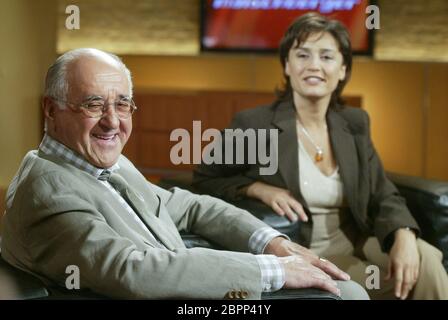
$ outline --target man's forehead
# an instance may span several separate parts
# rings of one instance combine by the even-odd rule
[[[123,73],[112,73],[97,73],[94,75],[95,81],[95,85],[89,89],[96,91],[95,93],[106,97],[110,97],[128,95],[127,79]]]
[[[102,82],[120,83],[121,82],[125,79],[124,75],[121,73],[96,73],[94,76],[96,81],[101,83]]]
[[[118,62],[108,59],[104,59],[103,57],[91,56],[83,56],[72,62],[70,66],[71,70],[70,71],[74,73],[76,77],[81,79],[88,78],[97,80],[102,81],[117,82],[121,81],[126,78],[125,70]]]
[[[71,66],[70,79],[69,83],[70,87],[70,95],[73,95],[73,99],[79,99],[80,95],[83,99],[87,96],[95,95],[104,97],[122,95],[130,95],[128,79],[124,69],[119,64],[114,61],[109,61],[96,57],[92,57],[82,57],[76,61]]]

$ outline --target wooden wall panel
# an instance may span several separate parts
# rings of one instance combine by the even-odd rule
[[[135,96],[135,102],[139,108],[137,118],[142,130],[148,130],[161,131],[172,130],[178,128],[183,128],[187,129],[191,128],[193,120],[207,121],[206,116],[206,108],[203,101],[199,99],[196,95],[184,94],[180,95],[166,94],[146,94],[138,95]]]
[[[274,93],[258,92],[187,91],[167,92],[136,91],[134,99],[139,109],[134,116],[135,126],[132,135],[124,152],[146,176],[154,180],[162,176],[167,176],[179,171],[188,171],[194,169],[193,148],[193,120],[201,120],[200,136],[206,128],[215,128],[221,130],[229,125],[234,113],[246,109],[271,103],[274,98]],[[176,145],[179,141],[170,141],[170,135],[173,130],[178,128],[186,129],[190,134],[190,139],[189,143],[190,151],[189,163],[176,165],[171,162],[170,155],[171,148]],[[361,97],[347,97],[347,101],[351,106],[361,106]],[[201,142],[201,151],[209,142]]]
[[[134,163],[137,163],[138,161],[137,157],[138,153],[138,146],[137,141],[139,137],[139,135],[133,133],[138,132],[135,127],[134,127],[130,137],[127,142],[123,151],[127,158]]]
[[[145,168],[164,169],[188,169],[188,167],[182,166],[178,167],[171,163],[170,158],[170,148],[177,142],[170,142],[169,136],[169,132],[141,132],[140,135],[139,154],[137,166]]]
[[[259,106],[270,104],[274,101],[275,97],[274,93],[259,93],[255,94],[251,93],[240,93],[235,98],[235,102],[233,110],[234,113],[247,109],[253,108]]]
[[[447,91],[448,77],[448,64],[435,64],[430,66],[429,73],[430,78],[428,85],[429,93],[426,103],[428,120],[427,131],[425,138],[426,149],[424,150],[426,163],[426,168],[425,177],[430,178],[448,181],[448,130],[447,101],[448,95]]]
[[[204,125],[204,128],[216,128],[221,130],[228,126],[233,116],[234,112],[234,102],[233,93],[228,94],[220,92],[214,92],[216,93],[209,92],[211,93],[205,93],[204,96],[205,103],[207,110],[207,121]]]

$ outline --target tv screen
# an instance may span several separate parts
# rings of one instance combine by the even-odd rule
[[[372,1],[366,0],[202,0],[202,15],[201,48],[207,51],[258,51],[273,52],[277,50],[280,41],[284,33],[292,21],[302,14],[313,11],[340,21],[348,28],[351,37],[353,52],[357,54],[372,54],[372,33],[364,26],[367,17],[366,8]]]

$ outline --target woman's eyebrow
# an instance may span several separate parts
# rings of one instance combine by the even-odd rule
[[[321,51],[319,52],[328,53],[332,53],[337,52],[333,49],[328,49],[324,48],[319,50]]]
[[[319,51],[321,53],[332,53],[336,52],[336,50],[328,48],[320,48]],[[294,48],[295,51],[299,51],[299,50],[308,52],[313,51],[310,48],[306,47],[298,47]]]
[[[294,48],[295,51],[299,51],[300,50],[309,52],[310,50],[310,49],[306,47],[299,46]]]

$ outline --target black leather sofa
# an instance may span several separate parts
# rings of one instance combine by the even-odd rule
[[[448,182],[437,181],[392,173],[387,173],[388,177],[397,187],[406,200],[408,207],[421,228],[422,232],[421,237],[425,240],[437,247],[443,252],[443,264],[448,273]],[[274,228],[287,235],[293,240],[298,238],[299,222],[291,223],[287,218],[281,217],[274,213],[269,207],[258,201],[249,199],[234,201],[234,205],[247,210]],[[192,173],[184,173],[169,178],[161,179],[159,185],[165,188],[169,188],[175,186],[190,190],[191,192],[200,193],[191,185],[192,179]],[[214,245],[205,240],[193,235],[183,235],[193,245],[200,246],[213,247]]]
[[[431,180],[421,178],[389,173],[388,176],[398,188],[401,194],[405,197],[408,207],[422,230],[422,238],[435,246],[441,250],[443,254],[443,264],[448,273],[448,182]]]
[[[439,248],[443,252],[444,258],[443,263],[448,272],[448,183],[389,173],[389,178],[395,183],[406,200],[409,208],[422,229],[422,238]],[[40,280],[24,272],[12,267],[0,258],[0,299],[106,299],[108,298],[85,291],[71,291],[58,287],[45,286]],[[258,201],[250,200],[241,200],[233,204],[249,211],[260,219],[281,232],[286,234],[292,239],[297,239],[299,224],[295,223],[290,223],[287,219],[274,214],[271,209]],[[263,295],[262,299],[305,299],[309,300],[318,299],[335,300],[339,298],[329,293],[315,289],[304,289],[300,290],[281,290],[275,293]],[[188,173],[161,180],[159,186],[166,188],[176,186],[196,192],[191,186],[192,174]],[[192,234],[181,234],[187,247],[205,247],[219,249],[217,245],[207,240]]]

